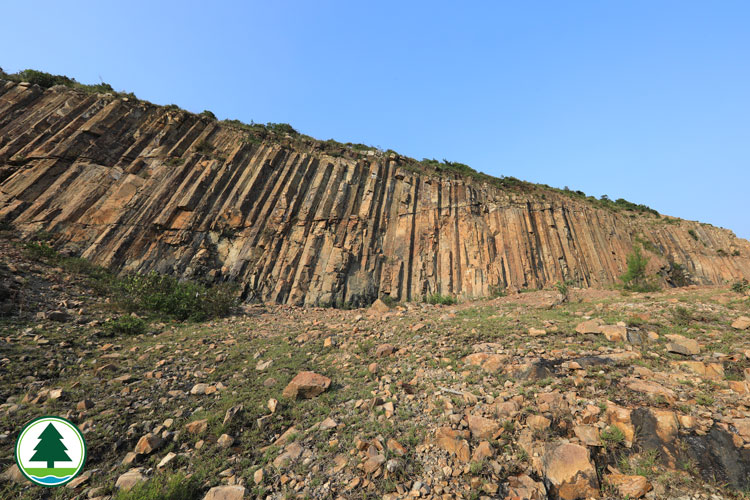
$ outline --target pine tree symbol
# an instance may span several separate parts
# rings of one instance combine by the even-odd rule
[[[66,453],[67,449],[62,442],[62,436],[57,430],[53,424],[49,423],[39,436],[40,441],[33,450],[36,452],[30,460],[47,462],[47,468],[54,468],[54,461],[71,461],[70,457]]]

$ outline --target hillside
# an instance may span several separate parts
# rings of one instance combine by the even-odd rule
[[[19,240],[13,232],[0,230],[0,307],[10,298],[19,311],[0,322],[0,499],[197,500],[326,498],[521,499],[743,499],[750,486],[750,302],[747,287],[684,287],[645,295],[590,289],[572,290],[568,302],[558,306],[554,292],[540,291],[449,306],[406,303],[390,309],[380,301],[368,309],[301,308],[274,304],[245,306],[243,313],[197,323],[155,317],[139,332],[110,327],[132,316],[118,316],[115,297],[101,293],[96,280],[78,259],[60,257]],[[79,425],[89,446],[85,472],[64,488],[36,487],[21,476],[12,459],[14,440],[25,423],[40,415],[61,415]]]
[[[660,273],[662,283],[721,284],[750,276],[750,243],[723,229],[657,214],[642,206],[591,199],[579,193],[525,183],[511,178],[493,179],[458,163],[414,160],[363,146],[313,140],[284,125],[259,126],[217,121],[210,113],[192,114],[172,106],[156,106],[127,95],[57,85],[47,89],[29,83],[0,80],[0,220],[19,229],[28,237],[40,232],[51,235],[55,248],[116,270],[131,272],[153,271],[214,282],[229,281],[241,284],[244,299],[299,305],[367,305],[380,296],[403,302],[437,294],[466,298],[483,297],[526,289],[541,289],[566,280],[580,287],[605,287],[617,282],[634,244],[643,245],[650,259],[649,273]]]

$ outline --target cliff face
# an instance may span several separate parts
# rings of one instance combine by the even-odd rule
[[[29,234],[40,229],[53,233],[56,246],[121,271],[153,271],[241,283],[245,298],[296,304],[346,303],[363,304],[385,294],[405,301],[436,292],[468,297],[490,295],[494,289],[540,288],[567,278],[584,287],[615,283],[636,240],[646,242],[653,272],[673,261],[683,265],[695,283],[714,284],[750,276],[750,242],[736,238],[730,231],[694,222],[609,210],[545,189],[505,190],[470,179],[414,173],[397,158],[373,153],[335,158],[311,147],[297,147],[286,139],[258,141],[245,131],[182,111],[109,95],[86,94],[60,87],[44,90],[36,86],[0,81],[0,218]]]

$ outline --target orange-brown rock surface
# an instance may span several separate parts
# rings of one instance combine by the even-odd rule
[[[445,174],[415,172],[396,155],[376,152],[329,155],[311,143],[301,146],[288,137],[259,141],[240,128],[191,113],[110,94],[89,94],[60,87],[45,90],[33,85],[0,81],[0,221],[10,222],[28,235],[40,229],[54,234],[56,246],[120,271],[165,272],[220,281],[233,280],[242,284],[245,298],[296,304],[367,303],[385,294],[403,301],[437,293],[468,297],[488,296],[495,289],[540,288],[567,278],[584,287],[611,284],[625,271],[626,257],[636,240],[647,241],[653,272],[672,260],[684,266],[696,284],[716,284],[750,275],[750,244],[729,231],[694,222],[606,209],[546,188],[503,189],[480,180]]]

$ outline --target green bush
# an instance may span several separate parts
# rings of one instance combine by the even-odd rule
[[[204,155],[210,155],[214,152],[214,148],[207,140],[202,140],[196,145],[195,150],[198,153]]]
[[[669,280],[674,286],[678,287],[682,287],[687,286],[692,284],[692,282],[687,271],[684,266],[680,264],[673,261],[669,261],[669,266],[667,270],[667,276]]]
[[[47,243],[42,241],[36,242],[28,242],[24,244],[24,247],[28,256],[32,259],[46,261],[56,261],[60,255]]]
[[[127,335],[138,335],[146,332],[147,324],[143,319],[129,315],[125,315],[105,324],[105,330],[112,335],[118,334]]]
[[[566,280],[564,281],[559,281],[554,285],[556,290],[563,296],[565,300],[567,300],[570,292],[570,287],[575,283],[571,280]]]
[[[443,295],[437,293],[430,295],[425,298],[425,302],[435,305],[451,305],[456,303],[456,299],[449,295]]]
[[[694,229],[690,229],[687,231],[693,240],[698,241],[699,239],[698,235],[697,234]]]
[[[658,289],[657,285],[649,280],[646,275],[646,270],[649,260],[648,258],[644,256],[640,245],[635,244],[633,250],[627,257],[627,270],[620,278],[623,282],[626,290],[642,292],[654,291]]]
[[[731,290],[737,293],[744,293],[750,290],[750,283],[747,279],[744,279],[733,282],[731,286]]]
[[[286,123],[274,123],[270,122],[266,124],[266,129],[273,133],[282,134],[288,134],[292,136],[296,136],[300,133],[290,125]]]
[[[98,84],[88,85],[79,83],[75,79],[62,75],[55,75],[37,70],[27,69],[10,75],[0,71],[0,78],[2,78],[17,82],[28,82],[32,84],[38,85],[43,88],[49,88],[57,85],[61,85],[72,88],[92,93],[110,93],[115,91],[109,84],[102,82]]]
[[[394,298],[389,295],[383,295],[381,298],[382,302],[386,304],[388,307],[393,308],[397,306],[398,305],[398,301]]]
[[[117,302],[127,311],[146,311],[160,313],[182,320],[202,321],[209,318],[229,315],[237,303],[236,296],[236,287],[226,284],[209,287],[196,282],[186,281],[180,281],[173,277],[152,272],[148,274],[126,276],[117,280],[116,286]]]

